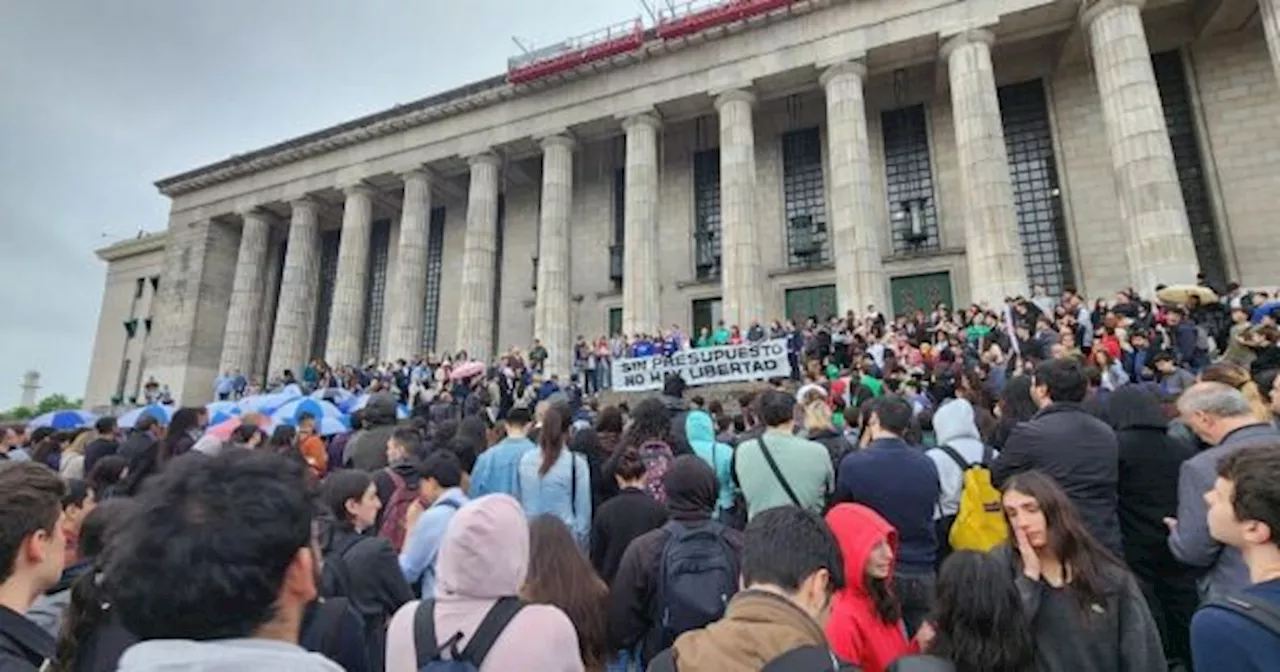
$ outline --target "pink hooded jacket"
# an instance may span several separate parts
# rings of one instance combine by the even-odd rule
[[[527,521],[518,501],[502,493],[478,498],[461,507],[450,521],[437,560],[435,630],[441,643],[457,632],[464,633],[458,649],[464,648],[490,608],[499,597],[516,595],[527,577],[530,545]],[[558,608],[550,605],[526,605],[510,622],[484,660],[479,672],[497,672],[522,669],[550,672],[583,672],[578,640],[572,621]],[[413,633],[413,621],[419,602],[413,600],[399,609],[388,626],[386,672],[418,672],[417,655]]]

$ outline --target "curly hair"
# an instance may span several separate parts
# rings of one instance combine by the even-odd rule
[[[992,555],[970,551],[956,551],[944,563],[938,576],[936,599],[931,619],[938,634],[929,653],[953,662],[956,672],[1030,672],[1034,670],[1035,654],[1034,642],[1016,585],[1006,565]]]
[[[632,411],[632,422],[626,433],[621,445],[625,446],[638,447],[648,441],[658,441],[669,442],[669,437],[671,422],[671,416],[670,412],[662,401],[655,397],[649,397],[639,402]]]
[[[211,459],[176,459],[135,498],[136,510],[120,524],[105,555],[104,586],[125,628],[142,639],[193,639],[198,641],[247,637],[275,617],[281,586],[300,549],[310,549],[312,509],[303,468],[280,456],[263,452],[234,451]]]

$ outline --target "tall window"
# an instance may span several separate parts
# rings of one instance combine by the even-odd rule
[[[693,159],[694,201],[695,221],[695,267],[697,279],[710,279],[720,277],[721,243],[720,153],[717,148],[695,152]]]
[[[1041,80],[1032,81],[998,88],[998,95],[1009,162],[1020,236],[1028,278],[1031,284],[1043,285],[1050,296],[1059,296],[1064,288],[1073,284],[1066,229],[1063,218],[1056,165],[1047,105]]]
[[[115,393],[113,403],[122,404],[126,401],[124,397],[132,361],[126,357],[121,364]]]
[[[782,136],[784,202],[787,228],[788,262],[789,267],[807,267],[830,263],[825,202],[820,134],[817,128],[788,132]]]
[[[899,254],[921,251],[936,251],[940,249],[940,240],[925,112],[923,104],[884,112],[881,116],[885,158],[886,186],[894,252]]]
[[[340,240],[340,230],[322,231],[320,238],[320,274],[311,352],[313,358],[323,358],[329,331],[329,321],[332,305]]]
[[[435,351],[439,318],[439,303],[441,291],[444,227],[446,216],[446,210],[443,206],[431,209],[429,227],[427,267],[424,317],[423,340],[421,346],[423,352]]]
[[[722,319],[722,302],[720,298],[697,299],[692,302],[693,331],[691,337],[696,341],[703,327],[713,331]]]
[[[1228,282],[1223,252],[1207,187],[1203,163],[1199,148],[1193,108],[1184,68],[1179,52],[1175,50],[1153,55],[1152,60],[1166,123],[1172,146],[1175,164],[1200,269],[1210,284],[1221,289]]]
[[[374,221],[370,239],[369,260],[367,272],[365,300],[365,320],[363,338],[362,358],[366,360],[379,358],[386,293],[388,260],[390,243],[390,220]]]
[[[609,250],[610,254],[610,277],[616,288],[620,287],[623,279],[623,249],[625,237],[626,168],[617,168],[614,173],[613,198],[613,240]]]

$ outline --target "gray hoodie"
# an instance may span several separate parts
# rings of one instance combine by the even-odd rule
[[[960,454],[966,463],[971,464],[982,462],[984,447],[976,422],[974,409],[968,401],[963,399],[952,399],[943,403],[935,413],[932,422],[938,446],[948,446]],[[941,517],[957,515],[963,483],[963,472],[957,463],[945,452],[938,448],[932,448],[925,454],[935,462],[939,476],[940,491],[939,504]]]
[[[167,639],[143,641],[126,650],[119,663],[118,672],[257,672],[342,672],[342,667],[318,654],[310,653],[296,645],[273,640],[247,638],[203,641]]]

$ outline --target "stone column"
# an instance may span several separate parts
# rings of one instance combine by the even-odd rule
[[[715,99],[715,108],[719,114],[720,130],[722,247],[722,316],[727,325],[739,325],[744,331],[754,322],[762,323],[766,320],[763,289],[764,279],[757,231],[756,206],[757,189],[752,111],[755,101],[754,95],[746,90],[737,89],[724,92]]]
[[[284,241],[273,232],[268,248],[261,307],[261,319],[256,341],[253,372],[245,372],[251,380],[261,382],[269,376],[267,371],[274,333],[275,320],[278,313],[279,294],[283,269],[283,259],[280,253],[284,248]]]
[[[1192,239],[1140,12],[1144,0],[1090,0],[1082,6],[1081,20],[1087,31],[1116,183],[1131,283],[1138,291],[1149,295],[1157,284],[1194,284],[1199,267]]]
[[[1280,85],[1280,0],[1259,0],[1260,15],[1278,85]]]
[[[384,352],[384,358],[392,361],[401,358],[411,361],[422,352],[429,237],[429,220],[431,208],[431,178],[425,169],[417,169],[402,175],[405,184],[397,253],[396,278],[387,286],[387,301],[385,313],[390,321],[387,347]]]
[[[237,370],[247,377],[252,374],[254,355],[259,325],[261,320],[267,257],[270,239],[270,221],[264,212],[251,211],[243,214],[243,224],[224,336],[220,365],[220,371]]]
[[[1008,161],[991,56],[992,34],[985,30],[969,30],[951,38],[943,45],[941,57],[947,61],[960,176],[965,208],[964,216],[971,302],[983,302],[992,307],[1002,306],[1006,297],[1025,295],[1029,292]]]
[[[630,336],[639,333],[656,334],[660,329],[660,278],[658,252],[658,192],[659,186],[658,145],[661,122],[653,113],[645,113],[629,117],[622,123],[626,137],[623,284],[623,331]]]
[[[548,353],[546,372],[567,380],[572,371],[572,356],[570,270],[570,217],[572,204],[574,140],[566,135],[554,135],[544,139],[541,144],[544,152],[535,311],[534,336],[542,342]]]
[[[878,226],[875,214],[868,130],[863,87],[866,75],[866,66],[859,62],[847,62],[828,68],[819,79],[826,96],[827,110],[828,158],[830,166],[830,202],[838,311],[842,315],[848,310],[863,311],[870,303],[880,310],[887,310],[886,279],[882,270]]]
[[[470,158],[470,179],[461,282],[460,310],[455,348],[465,351],[472,359],[487,359],[493,355],[493,324],[495,312],[494,299],[500,159],[496,154],[486,152]]]
[[[369,185],[358,184],[344,189],[346,195],[329,326],[328,342],[326,346],[326,360],[332,366],[354,365],[361,364],[370,243],[372,224],[373,189]]]
[[[291,203],[292,213],[286,244],[286,252],[270,359],[267,374],[268,379],[281,375],[287,368],[299,376],[309,357],[318,295],[320,252],[319,203],[311,198],[302,198]]]

